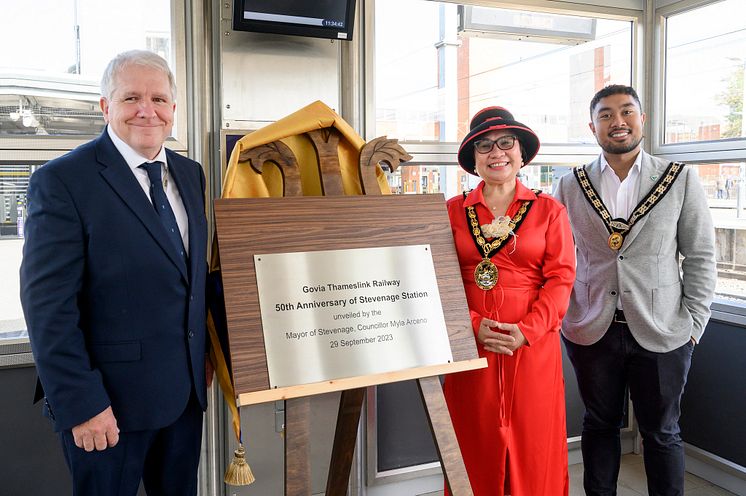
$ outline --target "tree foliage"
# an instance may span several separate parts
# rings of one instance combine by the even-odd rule
[[[722,134],[722,138],[737,138],[742,136],[742,129],[744,109],[744,67],[742,63],[735,68],[726,82],[726,89],[718,95],[718,102],[728,107],[729,111],[726,117],[727,123],[726,129]]]

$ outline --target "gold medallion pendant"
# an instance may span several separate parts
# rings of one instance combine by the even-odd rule
[[[622,246],[624,238],[621,234],[617,232],[613,232],[608,238],[608,246],[613,250],[618,251]]]
[[[484,258],[476,267],[474,273],[475,281],[478,287],[483,290],[490,290],[496,286],[498,278],[498,270],[495,264],[490,259]]]
[[[524,200],[512,218],[508,216],[499,216],[490,224],[480,225],[475,209],[473,205],[466,206],[467,222],[471,228],[470,233],[478,251],[482,252],[483,260],[475,267],[474,274],[475,282],[480,289],[487,291],[495,287],[498,280],[498,270],[495,264],[490,260],[505,244],[506,240],[513,236],[515,241],[515,232],[522,223],[534,200]],[[534,192],[537,196],[540,192],[535,190]],[[484,238],[492,238],[491,242]],[[464,192],[464,199],[468,194]],[[489,234],[484,231],[489,230]]]

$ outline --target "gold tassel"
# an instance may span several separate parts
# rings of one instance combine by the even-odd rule
[[[230,485],[237,486],[245,486],[251,484],[256,480],[248,464],[245,459],[245,450],[243,445],[239,445],[239,448],[234,451],[234,457],[227,469],[224,478],[224,482]]]

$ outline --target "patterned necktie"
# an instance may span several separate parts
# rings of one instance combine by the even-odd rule
[[[164,190],[161,175],[161,162],[145,162],[138,167],[145,169],[148,175],[150,182],[150,195],[152,203],[168,235],[185,263],[187,258],[185,252],[183,242],[174,213],[169,203]]]

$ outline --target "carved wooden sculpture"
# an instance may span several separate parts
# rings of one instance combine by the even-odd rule
[[[400,146],[397,139],[389,139],[384,136],[370,141],[362,149],[360,155],[360,170],[361,182],[364,194],[369,195],[381,195],[376,178],[376,166],[382,164],[386,164],[392,173],[396,170],[401,162],[411,161],[412,157]]]
[[[246,150],[241,153],[239,159],[242,162],[248,161],[253,170],[262,175],[264,162],[272,162],[276,164],[280,170],[283,180],[283,196],[287,197],[292,196],[302,196],[302,191],[300,177],[300,173],[295,156],[288,146],[280,141],[274,141],[274,142]]]

